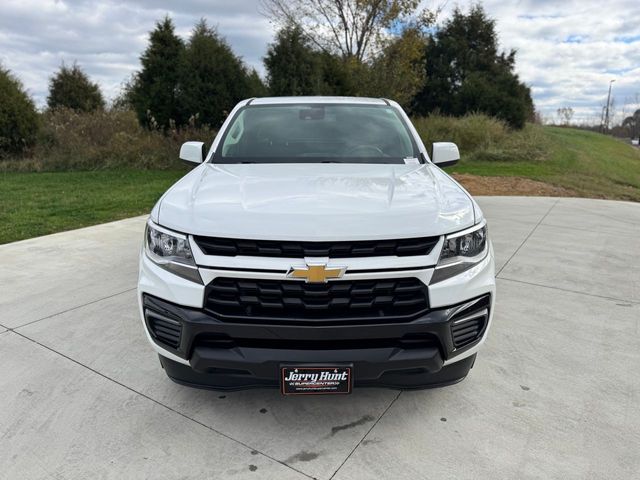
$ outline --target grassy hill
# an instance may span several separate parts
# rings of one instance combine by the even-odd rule
[[[459,164],[449,169],[450,173],[470,174],[484,176],[529,178],[567,189],[579,196],[640,201],[640,149],[616,139],[597,133],[568,128],[531,126],[521,132],[511,133],[499,141],[486,147],[465,152],[461,150],[462,159]]]

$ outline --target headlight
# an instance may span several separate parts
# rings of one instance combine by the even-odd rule
[[[485,258],[488,252],[488,234],[486,221],[482,221],[481,223],[469,229],[454,233],[446,236],[444,242],[443,248],[430,283],[435,283],[451,277],[471,268]]]
[[[194,260],[192,254],[187,236],[163,228],[148,221],[145,232],[145,251],[149,259],[162,268],[184,278],[199,283],[203,283]]]

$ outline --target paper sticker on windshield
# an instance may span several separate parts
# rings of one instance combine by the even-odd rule
[[[408,158],[404,158],[404,163],[408,165],[419,165],[420,163],[419,159],[414,157],[406,157]]]

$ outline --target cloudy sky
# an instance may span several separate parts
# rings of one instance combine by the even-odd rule
[[[111,99],[117,93],[122,82],[138,69],[140,53],[145,49],[148,34],[156,20],[168,13],[175,21],[179,34],[186,39],[195,22],[203,16],[225,36],[235,51],[248,64],[263,73],[262,58],[274,33],[272,25],[259,13],[258,0],[182,0],[178,2],[166,0],[0,0],[0,62],[20,78],[39,106],[45,103],[48,78],[63,61],[70,64],[77,61]],[[640,3],[636,0],[611,0],[607,2],[588,0],[516,0],[510,1],[484,0],[485,9],[496,19],[502,48],[517,48],[517,70],[523,80],[531,86],[536,106],[547,118],[553,118],[558,107],[570,106],[576,111],[576,120],[597,122],[606,97],[609,81],[615,79],[613,86],[617,118],[637,107],[640,94]],[[449,0],[440,17],[443,22],[456,3]],[[430,6],[446,3],[430,0]],[[457,2],[464,9],[470,2]]]

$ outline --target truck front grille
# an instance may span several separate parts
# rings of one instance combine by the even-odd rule
[[[386,256],[407,256],[428,255],[439,240],[439,237],[427,237],[392,240],[358,241],[322,242],[276,241],[262,240],[250,240],[212,237],[194,236],[195,241],[201,250],[207,255],[228,256],[260,256],[284,258],[322,257],[339,258],[367,257]]]
[[[205,310],[219,318],[232,321],[252,322],[269,321],[279,323],[307,323],[311,321],[318,324],[403,320],[415,317],[429,310],[428,291],[426,285],[416,278],[406,278],[340,281],[316,284],[297,281],[290,281],[226,278],[218,277],[206,287],[205,298]]]

